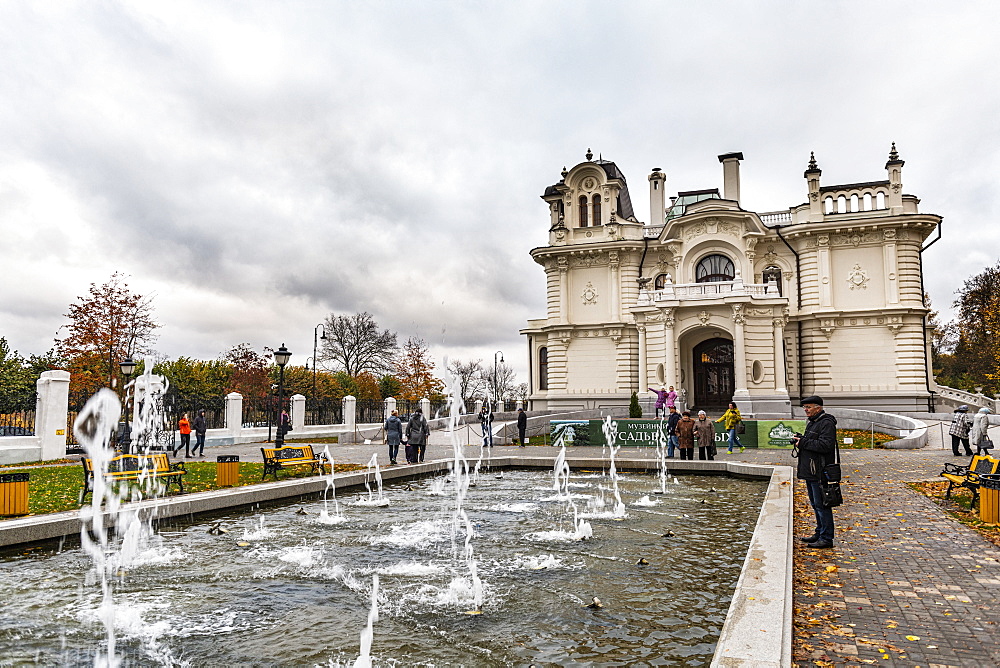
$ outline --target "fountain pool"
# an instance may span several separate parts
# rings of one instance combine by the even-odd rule
[[[706,665],[711,659],[758,515],[767,482],[690,475],[663,489],[655,476],[619,473],[618,490],[627,512],[621,518],[606,474],[573,471],[566,489],[593,529],[592,540],[573,540],[574,522],[564,496],[553,489],[551,472],[505,471],[501,477],[485,472],[468,491],[464,506],[475,529],[477,571],[483,587],[482,615],[462,614],[474,606],[474,592],[461,541],[451,537],[454,486],[437,478],[386,485],[389,506],[349,505],[359,495],[340,492],[343,522],[322,522],[323,501],[213,516],[210,521],[161,526],[116,574],[117,653],[125,665],[352,665],[369,616],[373,581],[378,581],[378,615],[371,648],[373,666],[646,665]],[[0,559],[0,655],[4,664],[90,665],[106,639],[99,618],[101,594],[90,558],[79,548],[6,551]],[[206,530],[218,522],[228,533],[213,535]],[[595,595],[605,607],[585,608]]]

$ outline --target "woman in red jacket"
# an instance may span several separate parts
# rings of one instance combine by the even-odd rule
[[[183,448],[184,446],[186,458],[190,458],[190,442],[191,426],[188,418],[188,414],[184,412],[178,423],[181,440],[180,444],[174,451],[174,456],[176,456],[182,446]]]

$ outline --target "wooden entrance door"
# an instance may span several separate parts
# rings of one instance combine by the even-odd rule
[[[726,407],[731,400],[734,392],[734,348],[731,339],[713,338],[696,345],[693,352],[694,362],[694,405],[699,409]]]

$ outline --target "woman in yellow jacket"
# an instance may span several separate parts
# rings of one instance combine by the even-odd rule
[[[728,431],[728,449],[727,454],[732,454],[734,447],[739,447],[742,454],[744,447],[739,440],[737,433],[737,425],[742,422],[742,417],[739,410],[734,402],[730,402],[727,410],[716,422],[724,422],[725,429]]]

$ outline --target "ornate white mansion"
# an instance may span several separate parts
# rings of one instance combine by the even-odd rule
[[[647,386],[675,385],[690,407],[719,407],[734,399],[745,413],[787,415],[798,398],[819,393],[830,404],[896,411],[926,410],[931,380],[922,281],[922,245],[940,223],[941,216],[918,212],[918,197],[902,193],[902,165],[893,144],[884,180],[838,185],[821,185],[821,171],[812,157],[805,171],[807,201],[782,211],[762,213],[744,210],[740,204],[740,152],[721,155],[724,188],[682,192],[666,201],[666,175],[656,167],[649,176],[650,225],[637,221],[624,175],[612,161],[588,159],[569,170],[541,196],[549,206],[549,245],[531,250],[532,258],[546,269],[548,313],[525,328],[531,354],[531,408],[592,408],[627,404],[633,391],[648,397]]]

